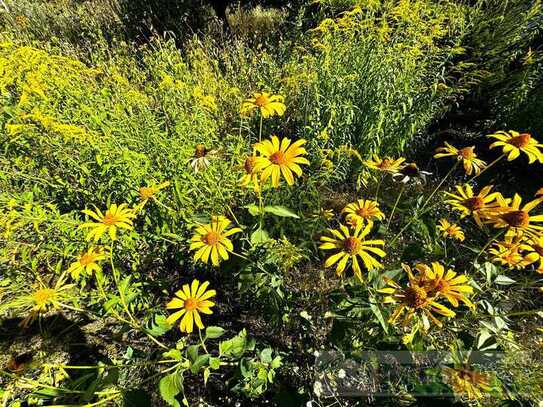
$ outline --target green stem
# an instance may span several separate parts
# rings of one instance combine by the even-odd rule
[[[443,178],[438,185],[434,189],[421,208],[422,212],[433,197],[441,187],[447,179],[453,172],[455,170],[459,163],[459,161],[457,161]]]
[[[473,262],[473,267],[474,269],[475,265],[480,257],[497,238],[504,233],[504,230],[500,230],[494,237],[487,242],[479,252],[475,258]]]
[[[384,175],[381,174],[379,181],[377,185],[376,191],[375,194],[375,201],[378,201],[378,198],[381,185],[384,179]]]
[[[398,204],[401,197],[403,193],[405,188],[405,184],[402,184],[402,186],[400,192],[397,197],[387,223],[386,230],[387,232],[388,230]]]
[[[487,166],[478,174],[474,175],[472,178],[467,181],[467,183],[469,183],[471,182],[482,174],[501,160],[507,155],[505,153],[503,154],[493,161]]]
[[[261,113],[260,115],[260,119],[259,132],[259,136],[258,141],[261,142],[262,133],[263,125],[263,117]]]

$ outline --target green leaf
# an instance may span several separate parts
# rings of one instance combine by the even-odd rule
[[[516,281],[504,275],[498,275],[494,281],[495,284],[503,285],[507,285],[514,284]]]
[[[263,208],[264,212],[270,213],[276,216],[283,217],[287,217],[299,219],[300,217],[289,209],[283,206],[279,206],[273,205],[275,206],[266,206]]]
[[[159,383],[159,390],[160,394],[164,401],[170,405],[176,407],[180,407],[180,404],[175,397],[183,391],[182,376],[179,372],[175,372],[162,378]]]
[[[149,321],[145,330],[149,334],[155,337],[161,336],[170,330],[173,326],[166,322],[167,317],[163,315],[156,315],[153,319]]]
[[[214,357],[210,357],[209,361],[209,365],[212,369],[216,370],[220,368],[221,363],[219,358]]]
[[[269,240],[270,238],[268,234],[264,229],[258,228],[256,231],[251,234],[251,238],[250,239],[252,244],[257,244],[262,243]]]
[[[192,345],[187,348],[187,353],[189,360],[193,363],[197,360],[198,356],[198,353],[199,345]]]
[[[262,350],[260,354],[260,359],[265,363],[271,363],[272,361],[272,356],[273,350],[270,348],[266,348]]]
[[[199,356],[190,367],[191,372],[195,374],[199,372],[199,371],[204,365],[208,364],[209,358],[210,360],[210,356],[209,354],[205,354]]]
[[[261,214],[261,211],[258,205],[254,204],[250,204],[243,207],[246,209],[248,209],[249,213],[253,216],[257,216]]]
[[[388,325],[383,316],[381,310],[376,304],[372,303],[370,303],[370,308],[371,310],[378,320],[383,328],[383,329],[387,335],[388,333]]]
[[[223,328],[215,326],[210,326],[206,328],[205,335],[206,338],[213,339],[219,338],[224,335],[225,331]]]

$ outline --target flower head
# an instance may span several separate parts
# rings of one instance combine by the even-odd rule
[[[445,146],[437,149],[434,158],[452,157],[456,157],[458,161],[462,162],[464,169],[467,175],[471,175],[472,173],[479,174],[486,164],[483,160],[478,159],[474,151],[475,147],[471,146],[460,149],[458,149],[445,141]]]
[[[374,154],[371,159],[362,162],[369,168],[376,170],[393,174],[398,173],[402,169],[405,158],[401,158],[395,159],[388,157],[380,158]]]
[[[203,171],[209,167],[210,163],[209,159],[215,157],[218,151],[214,150],[208,150],[204,144],[197,144],[195,148],[194,155],[189,161],[190,166],[192,167],[194,172],[197,173]]]
[[[416,164],[417,163],[410,163],[405,165],[397,172],[393,174],[393,178],[400,181],[400,182],[405,184],[412,180],[417,181],[421,181],[425,183],[427,175],[431,175],[431,173],[426,171],[420,170]]]
[[[283,96],[277,95],[272,95],[266,92],[255,93],[252,98],[246,99],[242,104],[240,113],[243,115],[249,115],[253,110],[258,109],[263,117],[266,118],[276,115],[281,116],[285,113],[286,109]]]
[[[538,236],[534,236],[527,241],[524,246],[529,253],[525,257],[525,261],[529,262],[530,264],[534,263],[538,263],[536,270],[539,273],[543,274],[543,234]]]
[[[483,221],[489,214],[501,206],[496,201],[500,194],[496,192],[490,193],[493,187],[494,186],[487,186],[482,189],[476,195],[471,186],[467,184],[463,186],[459,185],[455,186],[457,193],[452,193],[446,192],[445,194],[453,199],[446,200],[445,202],[451,205],[453,209],[461,213],[461,217],[463,218],[469,215],[472,215],[476,223],[481,227],[483,226]]]
[[[530,250],[531,248],[528,244],[524,242],[524,236],[506,235],[503,241],[494,243],[489,250],[492,261],[512,269],[522,269],[532,263],[531,259],[527,259],[523,253]]]
[[[495,228],[507,228],[507,234],[511,234],[520,236],[526,232],[530,234],[536,234],[543,230],[543,225],[537,225],[537,223],[543,223],[543,215],[530,215],[530,212],[543,202],[543,197],[535,199],[521,207],[522,199],[519,194],[515,194],[510,204],[509,201],[500,196],[496,200],[499,205],[499,209],[488,217],[487,222],[492,224]]]
[[[260,189],[259,173],[256,170],[257,156],[251,155],[246,157],[243,167],[245,171],[244,175],[239,181],[241,187],[246,187],[252,184],[254,192],[258,192]]]
[[[510,130],[509,132],[499,131],[497,133],[487,136],[498,140],[490,145],[490,149],[497,147],[502,147],[503,153],[507,155],[508,161],[511,161],[519,157],[521,152],[525,153],[527,155],[530,164],[536,161],[543,163],[543,152],[541,151],[542,145],[528,133],[524,133],[520,134],[516,131]]]
[[[147,201],[151,199],[155,199],[155,195],[161,190],[169,186],[170,182],[166,181],[157,185],[153,184],[154,185],[144,186],[139,188],[139,197],[143,204],[147,202]]]
[[[235,228],[227,229],[231,221],[223,216],[213,216],[210,224],[198,226],[191,240],[190,250],[195,251],[194,260],[206,263],[211,259],[213,265],[218,266],[221,260],[227,260],[229,257],[228,252],[233,252],[233,245],[228,237],[236,233],[241,232],[241,228]]]
[[[446,238],[455,239],[460,241],[464,241],[465,237],[464,233],[460,226],[454,223],[450,223],[447,219],[440,219],[436,229],[441,232],[441,237]]]
[[[204,328],[200,315],[200,313],[207,314],[212,314],[211,308],[216,304],[208,299],[216,295],[216,290],[206,290],[210,283],[207,281],[201,284],[198,280],[194,279],[190,286],[186,283],[180,290],[175,293],[175,298],[170,301],[166,306],[167,309],[181,309],[172,314],[167,318],[167,322],[171,325],[182,317],[179,327],[181,332],[192,333],[194,323],[200,329]]]
[[[98,262],[105,259],[106,257],[102,249],[100,248],[90,247],[86,252],[81,254],[77,260],[70,265],[68,271],[74,279],[78,279],[82,272],[87,275],[91,274],[95,271],[100,271],[101,267],[99,266]]]
[[[467,284],[468,280],[467,276],[463,274],[459,275],[451,269],[445,271],[444,266],[437,262],[433,262],[430,267],[422,263],[417,265],[416,268],[419,273],[419,282],[425,289],[430,297],[438,298],[443,297],[447,299],[452,306],[459,307],[459,300],[469,307],[474,309],[475,305],[465,295],[473,293],[473,288]]]
[[[338,252],[327,258],[324,265],[327,269],[337,263],[336,269],[337,275],[342,275],[346,267],[349,260],[351,260],[353,271],[360,281],[363,281],[361,269],[357,258],[360,257],[366,269],[370,270],[384,267],[373,256],[383,257],[387,254],[384,251],[376,246],[384,246],[384,240],[364,240],[371,230],[371,225],[363,225],[363,223],[358,223],[352,232],[347,227],[341,224],[339,229],[329,229],[329,233],[334,237],[322,236],[320,239],[323,243],[318,247],[323,250],[338,250]]]
[[[477,400],[483,398],[484,394],[491,390],[489,375],[464,368],[458,369],[445,367],[443,370],[443,374],[444,382],[450,385],[456,396],[469,399],[470,400]]]
[[[133,219],[136,215],[134,211],[125,204],[124,203],[120,205],[112,204],[104,214],[97,208],[93,211],[88,209],[81,211],[97,221],[95,222],[87,222],[80,225],[79,228],[87,228],[91,229],[88,233],[86,238],[89,240],[94,239],[94,241],[98,241],[105,232],[109,233],[111,240],[116,240],[117,230],[118,228],[130,230],[133,229]]]
[[[303,174],[300,165],[308,165],[309,161],[301,155],[307,155],[306,149],[301,146],[307,142],[303,139],[298,140],[291,144],[291,140],[287,138],[283,138],[281,142],[277,136],[272,136],[271,140],[265,140],[256,144],[254,148],[261,155],[256,158],[254,171],[261,172],[261,181],[264,183],[271,177],[273,187],[279,187],[281,175],[284,177],[288,185],[294,185],[294,179],[293,173],[300,177]]]
[[[370,227],[373,226],[373,219],[382,220],[386,217],[379,208],[378,202],[370,200],[359,199],[356,202],[350,203],[343,209],[342,213],[347,214],[347,220],[352,221],[355,225],[359,223],[365,224],[366,223],[370,225]]]
[[[387,278],[385,280],[388,286],[382,289],[377,292],[388,295],[384,298],[383,303],[388,304],[397,304],[396,308],[389,319],[389,323],[394,324],[402,317],[402,325],[408,324],[415,316],[419,317],[428,318],[432,321],[439,327],[443,326],[442,322],[435,317],[432,313],[437,313],[448,318],[453,317],[456,315],[453,311],[436,301],[436,297],[431,296],[425,287],[424,280],[421,276],[414,276],[409,266],[402,264],[403,269],[406,271],[409,280],[406,286],[403,287],[391,279]]]

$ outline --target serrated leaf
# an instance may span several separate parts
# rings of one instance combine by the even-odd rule
[[[182,376],[177,372],[165,376],[160,380],[159,385],[159,390],[160,394],[164,401],[170,405],[176,407],[180,407],[180,403],[177,401],[176,396],[183,391],[182,380]]]

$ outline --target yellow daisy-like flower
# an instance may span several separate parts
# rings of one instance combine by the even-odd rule
[[[475,147],[474,146],[458,149],[445,141],[445,146],[437,149],[434,158],[438,159],[445,157],[456,157],[458,161],[462,162],[464,169],[467,175],[471,175],[472,173],[479,174],[486,164],[483,160],[478,159],[474,151]]]
[[[460,226],[454,223],[450,223],[447,219],[440,219],[436,229],[441,232],[441,236],[444,238],[448,238],[455,239],[460,241],[464,241],[465,237],[464,233]]]
[[[324,265],[327,269],[337,263],[336,269],[337,275],[342,275],[350,258],[352,265],[353,271],[360,281],[363,281],[361,269],[357,257],[361,258],[365,268],[369,270],[382,268],[383,266],[376,260],[374,256],[383,257],[387,254],[383,250],[374,246],[384,246],[384,240],[364,240],[371,230],[371,225],[367,225],[363,228],[364,224],[358,223],[351,235],[349,228],[341,224],[339,229],[329,229],[330,234],[334,237],[322,236],[320,239],[323,243],[318,247],[323,250],[339,250],[339,252],[327,258]]]
[[[531,252],[525,256],[525,261],[529,262],[530,264],[535,263],[539,263],[536,269],[537,272],[543,274],[543,235],[535,236],[525,243],[526,250]]]
[[[105,232],[109,233],[111,240],[116,240],[117,228],[130,230],[133,229],[133,219],[136,215],[134,211],[125,204],[124,203],[120,205],[112,204],[104,214],[96,207],[96,211],[88,210],[88,209],[81,211],[84,213],[97,221],[98,222],[87,222],[80,225],[79,228],[90,228],[86,238],[89,240],[94,239],[94,241],[98,241]]]
[[[240,112],[243,115],[249,115],[253,110],[258,109],[263,117],[266,118],[276,115],[281,116],[285,113],[286,109],[284,102],[284,97],[279,95],[272,95],[266,92],[255,93],[252,98],[246,99],[242,104]]]
[[[516,131],[510,130],[509,132],[499,131],[497,133],[487,136],[498,140],[490,145],[490,149],[497,147],[502,147],[503,153],[507,155],[508,161],[511,161],[519,157],[521,152],[525,153],[528,157],[530,164],[536,161],[543,163],[543,152],[540,150],[543,146],[528,133],[524,133],[520,134]]]
[[[383,301],[384,304],[399,304],[389,318],[389,323],[396,324],[402,316],[402,325],[408,324],[415,316],[428,318],[435,323],[438,327],[442,327],[443,323],[434,316],[433,311],[448,318],[455,317],[456,313],[440,303],[436,302],[435,298],[430,296],[419,278],[415,278],[409,266],[402,264],[402,266],[408,275],[409,281],[406,287],[403,287],[391,279],[386,278],[387,288],[379,289],[378,292],[387,295]]]
[[[492,224],[496,228],[507,228],[507,234],[511,234],[520,236],[525,233],[532,234],[536,234],[543,230],[543,225],[537,225],[534,223],[543,223],[543,215],[530,215],[530,212],[543,202],[543,198],[538,198],[528,203],[521,207],[522,199],[519,194],[515,194],[510,204],[503,197],[498,196],[497,201],[499,205],[499,210],[489,216],[487,222]]]
[[[457,194],[446,192],[444,193],[453,199],[446,200],[445,202],[451,205],[453,209],[461,213],[461,219],[471,214],[479,227],[483,227],[483,220],[493,211],[499,208],[500,204],[496,202],[497,198],[502,195],[497,192],[491,193],[493,186],[486,186],[476,194],[474,192],[470,185],[456,185]]]
[[[100,271],[101,267],[99,266],[98,262],[105,259],[106,257],[102,249],[98,248],[91,247],[86,252],[81,254],[77,261],[73,262],[68,269],[68,271],[74,279],[78,279],[82,272],[87,275],[91,274],[95,271]]]
[[[406,158],[401,158],[395,159],[388,157],[382,159],[377,155],[373,154],[371,159],[362,162],[369,168],[389,173],[394,174],[398,173],[401,169]]]
[[[443,370],[443,378],[445,383],[449,384],[458,398],[466,398],[470,400],[478,400],[484,397],[484,393],[491,391],[490,380],[490,376],[486,374],[463,368],[464,369],[457,369],[445,367]]]
[[[208,280],[200,285],[199,281],[195,279],[190,286],[186,283],[180,290],[175,293],[175,298],[170,301],[166,306],[167,309],[181,309],[172,314],[167,318],[167,322],[172,325],[180,318],[182,317],[179,327],[181,332],[192,333],[194,324],[200,329],[204,328],[200,315],[200,313],[207,314],[212,314],[211,308],[216,304],[208,299],[216,295],[216,290],[207,290],[209,284]]]
[[[155,195],[161,190],[169,186],[171,182],[167,181],[156,185],[144,186],[140,188],[139,189],[139,193],[140,199],[144,205],[148,200],[152,199],[155,199]]]
[[[294,185],[294,179],[293,173],[298,176],[302,176],[302,168],[298,165],[308,165],[309,161],[305,158],[300,156],[307,154],[306,150],[301,146],[307,142],[303,139],[298,140],[291,144],[291,140],[287,138],[283,138],[281,142],[277,136],[272,136],[271,140],[265,140],[255,144],[254,149],[262,155],[257,157],[254,171],[261,172],[261,181],[264,183],[271,177],[273,187],[279,187],[281,175],[284,177],[288,185]]]
[[[232,222],[224,216],[213,216],[210,224],[198,226],[191,240],[190,250],[195,251],[194,260],[206,263],[211,259],[213,265],[218,266],[222,260],[227,260],[229,257],[228,252],[233,252],[233,245],[228,237],[236,233],[241,232],[241,229],[237,227],[226,230]]]
[[[420,275],[420,281],[430,297],[440,298],[441,296],[446,298],[454,307],[459,307],[459,300],[469,307],[474,309],[475,305],[465,295],[473,293],[473,288],[467,284],[468,280],[467,276],[463,274],[459,275],[449,268],[446,272],[444,266],[437,262],[433,262],[430,267],[422,263],[415,266]]]
[[[341,211],[348,215],[346,217],[348,221],[354,220],[353,224],[356,225],[359,223],[365,224],[366,223],[371,226],[373,226],[373,219],[382,220],[386,217],[384,214],[379,208],[378,202],[370,200],[359,199],[356,202],[350,203]]]
[[[31,296],[33,303],[32,311],[39,313],[43,313],[47,312],[50,308],[54,308],[57,304],[57,299],[59,296],[59,292],[55,288],[41,287],[32,293]]]
[[[245,171],[245,175],[240,179],[240,186],[245,188],[252,184],[254,192],[258,192],[260,189],[259,173],[255,170],[257,161],[257,157],[255,155],[251,155],[245,159],[243,167]]]
[[[322,219],[326,221],[329,221],[333,219],[335,215],[334,216],[334,212],[332,209],[328,209],[320,208],[320,209],[313,212],[310,216],[315,219]]]
[[[531,250],[530,246],[525,241],[523,236],[505,235],[504,240],[499,242],[494,243],[488,252],[491,256],[491,260],[503,266],[505,266],[511,269],[515,269],[519,270],[524,268],[532,262],[527,259],[523,253]]]

